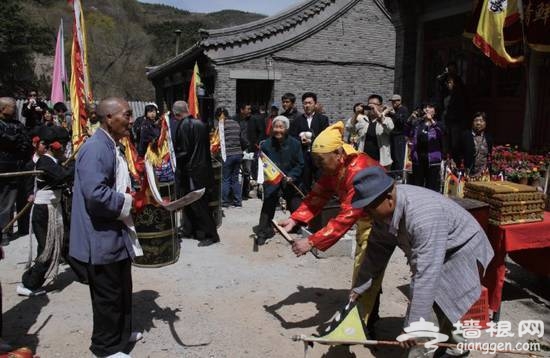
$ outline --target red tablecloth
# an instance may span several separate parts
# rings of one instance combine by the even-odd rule
[[[500,225],[502,226],[489,225],[488,232],[488,236],[495,252],[495,256],[488,268],[484,280],[484,286],[488,287],[489,295],[489,307],[494,311],[498,311],[500,306],[505,276],[505,258],[508,253],[512,259],[530,271],[540,274],[546,275],[550,274],[550,265],[548,262],[550,251],[550,212],[544,212],[544,221],[531,223],[522,224]]]

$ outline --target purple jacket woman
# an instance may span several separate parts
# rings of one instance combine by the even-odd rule
[[[425,187],[436,191],[440,191],[440,166],[442,158],[443,144],[443,136],[444,132],[441,123],[435,120],[435,109],[430,106],[426,106],[424,116],[415,123],[409,126],[409,136],[411,143],[411,156],[413,163],[413,178],[412,183],[416,185]]]
[[[430,165],[440,165],[443,158],[442,150],[443,140],[443,132],[442,125],[436,121],[434,125],[427,127],[424,122],[420,122],[412,129],[411,138],[411,152],[413,164],[420,162],[420,157],[426,155]],[[422,137],[423,135],[427,137],[427,147],[418,141],[422,141]],[[422,133],[423,131],[428,133]]]

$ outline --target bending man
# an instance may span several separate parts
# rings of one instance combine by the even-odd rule
[[[362,209],[373,217],[374,223],[365,257],[361,267],[358,280],[350,295],[351,299],[355,299],[367,289],[376,278],[382,275],[396,246],[403,250],[411,267],[412,277],[410,288],[410,303],[405,320],[404,327],[420,320],[432,321],[432,309],[439,321],[440,332],[451,336],[452,324],[460,319],[479,298],[481,293],[480,272],[487,267],[493,256],[493,251],[485,233],[475,218],[459,205],[440,194],[421,187],[409,185],[394,185],[394,181],[378,168],[366,168],[355,177],[354,184],[356,193],[353,199],[353,208]]]
[[[359,171],[372,166],[379,166],[378,162],[363,153],[358,152],[351,146],[343,141],[344,124],[339,122],[326,129],[318,135],[313,144],[312,149],[313,158],[318,168],[322,169],[322,175],[298,208],[288,219],[284,220],[279,224],[287,231],[291,231],[299,224],[307,224],[319,214],[325,205],[335,194],[338,198],[341,208],[337,216],[329,220],[327,225],[306,239],[296,240],[292,247],[293,252],[298,256],[304,255],[314,247],[320,250],[325,251],[333,245],[357,222],[358,226],[356,235],[357,245],[354,265],[353,282],[356,281],[357,272],[364,254],[371,225],[368,215],[361,210],[352,208],[351,202],[355,192],[353,185],[353,178]],[[369,331],[373,334],[373,327],[378,315],[378,296],[382,279],[381,277],[371,290],[371,294],[365,295],[361,302],[365,318],[368,322]],[[372,317],[368,319],[372,310]]]

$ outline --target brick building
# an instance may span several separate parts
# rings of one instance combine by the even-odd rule
[[[215,106],[226,106],[230,111],[234,111],[237,103],[244,101],[268,107],[273,103],[280,104],[280,96],[286,92],[293,92],[299,97],[306,91],[316,92],[325,112],[332,120],[349,117],[354,103],[366,100],[371,93],[379,93],[386,99],[394,92],[395,30],[385,6],[381,0],[308,0],[270,17],[235,27],[213,30],[201,30],[202,40],[190,48],[165,63],[149,69],[147,76],[155,86],[157,103],[170,106],[175,100],[186,99],[193,66],[197,60],[204,87],[204,96],[200,97],[202,117],[210,117]]]

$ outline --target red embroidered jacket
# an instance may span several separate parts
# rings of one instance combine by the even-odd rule
[[[337,216],[329,220],[326,226],[314,234],[309,237],[309,242],[315,247],[323,251],[329,248],[339,240],[353,225],[358,219],[368,216],[364,213],[362,208],[358,209],[352,208],[351,204],[355,191],[353,185],[353,179],[356,173],[370,166],[379,166],[378,162],[362,152],[347,157],[345,163],[339,171],[337,175],[323,175],[315,184],[311,191],[302,202],[298,209],[292,213],[291,218],[298,222],[305,223],[309,223],[315,216],[319,214],[329,199],[335,194],[338,196],[341,206],[340,211]]]

